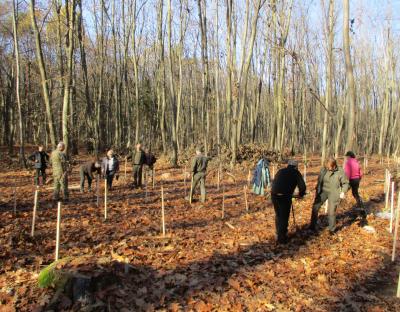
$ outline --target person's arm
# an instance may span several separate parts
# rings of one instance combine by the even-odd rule
[[[36,159],[36,153],[31,154],[28,158],[29,160],[34,162]]]
[[[347,177],[342,170],[338,169],[340,170],[340,178],[339,176],[340,181],[341,191],[342,193],[346,193],[349,189],[350,188],[349,181]]]
[[[192,161],[191,171],[192,173],[196,173],[197,162],[197,158],[194,158]]]
[[[303,197],[306,193],[306,185],[302,175],[297,169],[297,184],[299,191],[299,197]]]
[[[103,158],[101,162],[101,174],[104,175],[105,175],[106,171],[107,163],[105,158]]]

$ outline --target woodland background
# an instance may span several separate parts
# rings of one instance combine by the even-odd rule
[[[323,160],[329,154],[340,155],[350,148],[361,154],[399,155],[399,54],[395,47],[399,44],[397,4],[391,1],[307,0],[129,0],[125,1],[107,0],[59,0],[35,1],[1,0],[0,5],[0,108],[2,112],[0,126],[0,144],[8,147],[10,153],[18,145],[20,162],[24,163],[24,145],[42,143],[51,148],[61,139],[66,142],[68,152],[75,155],[81,146],[96,154],[111,146],[123,151],[140,140],[153,149],[169,155],[173,164],[177,163],[181,151],[194,144],[201,144],[210,152],[218,153],[228,149],[232,164],[236,162],[240,144],[260,143],[271,151],[320,152]]]

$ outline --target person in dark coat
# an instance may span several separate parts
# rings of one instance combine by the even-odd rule
[[[42,185],[46,184],[46,173],[47,163],[49,160],[49,156],[44,150],[43,145],[38,145],[38,150],[31,155],[30,155],[28,159],[34,162],[35,174],[34,182],[36,186],[39,186],[39,178],[41,175],[42,179]]]
[[[271,198],[274,206],[275,214],[275,222],[277,238],[277,242],[280,244],[286,244],[288,240],[287,236],[288,228],[288,223],[290,215],[290,211],[292,206],[292,196],[297,186],[299,190],[299,197],[302,198],[306,192],[306,185],[302,176],[298,169],[298,163],[294,160],[289,160],[287,167],[279,170],[276,174],[272,184],[271,193]]]
[[[101,174],[101,165],[97,160],[96,162],[92,161],[89,161],[85,163],[80,167],[80,190],[83,194],[84,190],[85,179],[87,179],[88,185],[88,190],[90,193],[93,178],[93,174],[96,173],[99,175]]]
[[[318,179],[316,190],[316,194],[312,209],[310,230],[315,231],[317,230],[318,213],[320,208],[327,199],[328,201],[328,213],[329,231],[332,236],[335,232],[336,228],[336,211],[339,204],[340,200],[345,198],[345,194],[349,188],[349,182],[342,168],[339,168],[335,159],[330,157],[325,163],[324,167],[321,170]]]
[[[119,173],[119,161],[115,155],[114,156],[114,152],[111,148],[107,153],[107,156],[102,159],[101,170],[102,175],[107,182],[107,186],[109,190],[111,190],[114,177],[114,175],[118,181]]]

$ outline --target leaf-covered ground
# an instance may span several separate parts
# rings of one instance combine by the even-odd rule
[[[38,272],[54,260],[57,208],[51,204],[51,190],[48,185],[42,188],[34,238],[30,237],[34,191],[31,172],[3,168],[0,174],[0,311],[11,311],[212,311],[400,311],[400,300],[395,298],[399,268],[399,256],[393,264],[391,258],[392,237],[388,232],[389,221],[376,218],[373,213],[381,210],[384,205],[383,189],[384,167],[376,160],[371,160],[361,187],[361,194],[369,210],[368,223],[377,231],[373,234],[360,227],[354,200],[349,191],[338,212],[339,232],[331,238],[325,230],[313,236],[306,229],[309,221],[320,160],[314,157],[308,168],[307,183],[310,193],[305,199],[294,203],[297,230],[290,218],[290,244],[278,247],[275,243],[274,213],[271,202],[267,199],[248,194],[250,212],[246,213],[244,190],[251,164],[244,163],[223,176],[221,187],[217,189],[217,174],[212,169],[207,179],[208,200],[204,205],[198,202],[191,204],[184,200],[184,179],[183,168],[171,169],[163,162],[157,164],[155,188],[150,183],[147,190],[132,190],[123,173],[109,196],[108,219],[104,220],[103,200],[96,206],[96,192],[82,194],[78,192],[79,166],[75,165],[71,178],[70,202],[62,207],[62,219],[60,257],[69,258],[59,265],[59,269],[90,280],[90,294],[86,300],[73,298],[78,292],[75,284],[72,290],[42,289],[37,286]],[[161,236],[161,184],[164,189],[167,236]],[[222,211],[222,184],[225,190],[225,218],[221,219]],[[322,207],[320,222],[325,227],[327,223]],[[16,192],[17,215],[13,214],[15,188]],[[132,173],[128,165],[128,178]],[[211,169],[217,165],[211,163]]]

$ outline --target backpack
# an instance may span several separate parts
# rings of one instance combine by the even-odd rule
[[[149,153],[147,154],[146,155],[146,165],[151,166],[152,166],[156,163],[157,159],[153,154]]]

